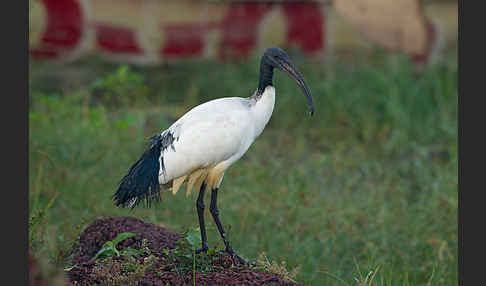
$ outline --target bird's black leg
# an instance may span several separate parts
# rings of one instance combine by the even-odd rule
[[[234,264],[247,264],[247,262],[237,255],[231,247],[228,240],[226,238],[226,234],[219,218],[219,211],[217,207],[217,198],[218,188],[214,189],[212,189],[211,194],[211,196],[210,211],[216,224],[222,239],[226,247],[226,251],[232,258]],[[235,263],[235,257],[238,263]]]
[[[204,217],[204,211],[205,207],[204,202],[204,196],[206,185],[204,182],[201,186],[197,200],[196,205],[199,220],[200,230],[201,235],[202,247],[197,249],[196,248],[196,253],[205,252],[209,249],[207,245],[207,239],[205,226]]]

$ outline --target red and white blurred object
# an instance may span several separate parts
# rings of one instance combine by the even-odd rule
[[[342,53],[351,53],[369,49],[373,45],[378,45],[392,52],[401,51],[408,54],[416,64],[440,59],[444,51],[450,48],[457,49],[457,3],[450,1],[422,1],[421,7],[417,0],[405,0],[398,6],[387,0],[335,0],[332,5],[326,2],[218,2],[208,2],[137,0],[30,0],[30,24],[29,39],[31,60],[42,60],[71,61],[86,53],[102,53],[107,60],[145,64],[157,64],[163,61],[192,58],[244,59],[251,55],[258,54],[267,47],[273,45],[285,48],[296,47],[305,55],[321,61],[330,56],[337,57]]]

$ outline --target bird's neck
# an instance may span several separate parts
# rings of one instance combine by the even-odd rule
[[[264,91],[267,86],[273,86],[272,82],[273,76],[273,67],[266,63],[262,60],[260,66],[260,72],[259,83],[257,91],[258,95],[262,95]]]
[[[253,118],[252,122],[254,122],[255,132],[255,138],[259,136],[262,132],[266,125],[268,123],[273,112],[275,101],[275,90],[273,86],[267,86],[264,90],[262,94],[256,99],[254,99],[254,103],[251,108],[251,111]]]

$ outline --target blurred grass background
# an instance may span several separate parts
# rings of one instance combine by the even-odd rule
[[[375,285],[457,285],[458,181],[457,138],[457,55],[451,54],[445,64],[431,64],[418,71],[404,55],[376,56],[369,61],[327,66],[296,59],[295,63],[302,72],[314,96],[316,112],[313,117],[308,117],[305,97],[291,79],[277,71],[275,76],[276,104],[273,115],[265,130],[243,157],[229,169],[224,178],[219,199],[221,218],[228,231],[234,250],[253,261],[264,251],[270,260],[285,261],[289,269],[301,267],[296,281],[309,285],[355,285],[372,270],[376,270]],[[110,64],[93,57],[87,57],[68,65],[54,66],[40,62],[30,62],[29,125],[29,245],[35,255],[50,265],[62,268],[69,260],[69,251],[82,230],[98,217],[129,215],[179,231],[197,224],[194,192],[188,199],[183,191],[174,196],[166,194],[163,202],[150,209],[138,208],[132,211],[115,207],[110,199],[120,180],[146,147],[149,137],[163,130],[192,107],[209,100],[226,96],[249,97],[257,87],[259,64],[257,57],[247,62],[221,63],[213,60],[183,62],[154,67],[141,67]],[[206,214],[210,247],[222,244],[210,215]]]

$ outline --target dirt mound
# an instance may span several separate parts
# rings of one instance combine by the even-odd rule
[[[147,239],[149,249],[154,253],[161,257],[163,249],[173,249],[177,240],[181,237],[181,235],[165,228],[157,226],[154,224],[143,221],[133,217],[110,217],[112,218],[97,219],[83,231],[79,239],[79,246],[74,250],[73,263],[78,264],[89,262],[101,248],[104,243],[109,240],[113,240],[119,233],[126,232],[136,233],[136,236],[124,240],[119,244],[120,248],[131,247],[129,248],[140,249],[142,245],[142,239]]]
[[[212,262],[212,266],[219,271],[205,271],[199,272],[197,268],[195,272],[190,271],[182,272],[178,266],[168,262],[164,249],[170,250],[175,248],[177,241],[183,236],[168,229],[131,217],[113,217],[109,218],[98,219],[85,229],[79,238],[79,244],[73,249],[72,256],[74,267],[67,273],[70,280],[74,285],[89,285],[94,284],[111,285],[193,285],[194,277],[197,285],[303,285],[285,279],[281,275],[257,271],[244,267],[238,267],[232,266],[230,257],[225,254],[221,254]],[[110,261],[101,263],[92,259],[106,241],[114,239],[121,232],[131,232],[137,234],[119,243],[117,249],[121,250],[127,247],[135,249],[142,249],[142,239],[146,239],[146,246],[150,251],[150,255],[124,256],[113,257]]]

